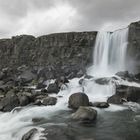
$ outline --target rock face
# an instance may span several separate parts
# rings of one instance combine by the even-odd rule
[[[129,30],[128,41],[129,42],[128,45],[128,61],[130,61],[132,65],[132,63],[135,64],[130,67],[131,70],[132,68],[132,67],[136,69],[133,69],[137,72],[140,72],[140,60],[139,62],[140,58],[140,20],[139,22],[135,22],[130,24],[129,26]],[[134,61],[135,63],[132,62]]]
[[[32,36],[26,35],[17,36],[13,37],[10,39],[0,39],[0,68],[10,67],[13,68],[18,67],[22,65],[26,65],[32,67],[45,67],[45,71],[48,71],[47,75],[44,72],[44,76],[50,76],[47,78],[53,78],[58,75],[66,75],[72,77],[73,77],[72,73],[70,72],[76,73],[78,74],[80,70],[84,68],[88,65],[91,64],[92,58],[92,51],[95,41],[97,32],[71,32],[69,33],[60,33],[43,36],[36,38]],[[0,77],[4,75],[1,72]]]
[[[87,95],[83,93],[76,93],[72,94],[69,98],[68,105],[69,103],[69,108],[76,109],[77,109],[81,106],[89,106],[89,100]]]

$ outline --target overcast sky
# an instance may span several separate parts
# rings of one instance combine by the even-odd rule
[[[125,27],[130,23],[136,21],[140,21],[140,0],[0,0],[0,38],[13,36],[21,34],[31,34],[37,36],[58,32],[79,31],[85,31],[106,30],[110,30],[110,31]]]

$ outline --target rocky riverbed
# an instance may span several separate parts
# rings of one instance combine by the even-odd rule
[[[112,128],[116,129],[115,128],[114,122],[117,118],[124,120],[125,112],[132,117],[126,119],[126,125],[130,125],[128,123],[132,118],[132,121],[139,121],[139,106],[140,98],[139,94],[140,88],[140,79],[139,74],[131,74],[127,71],[119,72],[115,75],[111,77],[103,77],[97,78],[93,76],[86,75],[82,74],[80,78],[69,79],[64,76],[62,76],[56,79],[43,79],[41,72],[37,71],[36,73],[24,65],[16,70],[17,74],[10,69],[4,69],[1,71],[0,100],[0,110],[3,112],[9,112],[8,114],[2,113],[0,117],[1,121],[5,115],[5,121],[7,120],[9,123],[8,117],[12,116],[11,117],[11,124],[16,123],[13,119],[15,118],[19,124],[19,127],[17,123],[17,129],[13,128],[12,132],[9,133],[7,129],[4,131],[10,134],[6,137],[15,140],[19,140],[19,138],[23,140],[30,140],[34,137],[36,139],[46,139],[54,140],[58,138],[69,140],[74,139],[82,139],[86,140],[91,139],[103,139],[102,136],[98,136],[98,132],[101,133],[105,128],[101,128],[101,132],[99,131],[102,120],[103,122],[103,126],[106,127],[105,119],[110,125],[114,125]],[[113,139],[114,136],[111,130],[108,127],[107,133],[112,133],[108,136],[105,134],[103,134],[106,139]],[[116,136],[114,137],[120,137],[120,140],[123,136],[129,140],[128,135],[122,134],[122,136]],[[95,126],[97,133],[92,134],[91,130],[95,130]],[[85,132],[82,134],[83,131],[87,131],[89,134],[89,137]],[[22,131],[15,132],[20,127]],[[132,140],[132,136],[134,132],[129,135]],[[117,129],[115,135],[120,132]],[[115,114],[118,117],[112,118]],[[118,114],[123,114],[122,116],[118,116]],[[123,129],[124,133],[127,130]],[[131,104],[131,102],[135,102],[135,103]],[[111,117],[111,120],[107,119]],[[2,127],[5,124],[1,124]],[[137,137],[139,136],[137,133]],[[136,101],[137,103],[135,106]]]

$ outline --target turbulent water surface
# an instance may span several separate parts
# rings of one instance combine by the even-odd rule
[[[72,112],[68,107],[68,99],[71,94],[77,92],[84,91],[92,102],[97,101],[106,101],[108,97],[109,97],[115,93],[115,85],[112,79],[107,85],[100,85],[95,82],[95,79],[99,77],[104,77],[112,75],[116,72],[121,70],[125,70],[125,61],[127,45],[127,37],[128,29],[124,29],[111,33],[106,32],[100,33],[98,35],[94,52],[94,63],[93,67],[88,70],[89,74],[94,76],[94,78],[85,80],[84,84],[82,86],[78,84],[80,78],[71,79],[69,84],[68,82],[68,87],[66,87],[57,94],[59,95],[53,95],[58,97],[58,101],[55,106],[29,106],[24,108],[20,111],[13,111],[9,113],[0,113],[0,140],[21,140],[22,136],[28,131],[32,128],[36,128],[40,131],[32,138],[35,140],[46,139],[43,135],[42,131],[49,126],[57,126],[61,128],[70,128],[72,131],[72,135],[76,138],[80,140],[84,139],[89,140],[138,140],[140,137],[140,106],[135,103],[129,103],[125,105],[121,106],[113,105],[106,109],[97,109],[98,113],[97,120],[92,124],[86,125],[82,125],[76,122],[71,121],[70,116]],[[121,79],[117,81],[119,85],[120,84],[138,86],[140,84],[132,83]],[[38,123],[33,123],[31,118],[42,118],[42,117],[46,119],[42,122]],[[57,96],[63,96],[61,99]]]

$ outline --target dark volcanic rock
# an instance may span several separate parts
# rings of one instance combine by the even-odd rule
[[[127,86],[122,85],[118,85],[116,89],[116,94],[122,98],[124,98],[128,101],[136,102],[140,102],[140,88],[139,87]]]
[[[19,99],[19,105],[21,106],[25,106],[29,104],[30,102],[30,100],[28,96],[20,96]]]
[[[8,96],[4,98],[0,101],[0,110],[5,112],[10,111],[16,107],[19,106],[19,102],[18,97],[14,95],[15,96],[12,95],[10,96]]]
[[[101,85],[105,85],[109,83],[110,79],[111,78],[99,78],[95,80],[96,83]]]
[[[125,80],[132,81],[136,81],[136,79],[135,75],[130,73],[127,71],[119,71],[121,72],[116,72],[118,73],[114,74],[120,77]]]
[[[60,89],[58,85],[56,83],[52,83],[51,85],[50,83],[47,89],[47,93],[58,93]]]
[[[22,138],[22,140],[32,140],[33,136],[39,131],[35,128],[32,129],[25,134],[24,135]]]
[[[118,95],[114,94],[116,95],[112,95],[112,96],[108,98],[107,102],[109,103],[116,104],[122,104],[123,102],[122,98]]]
[[[69,103],[69,108],[76,109],[77,109],[81,106],[89,106],[89,101],[88,96],[84,93],[76,93],[72,94],[69,98],[68,105]]]
[[[44,137],[48,138],[46,139],[49,140],[77,140],[77,137],[75,135],[75,131],[77,131],[73,128],[68,127],[70,126],[65,126],[61,125],[63,126],[59,125],[54,125],[50,126],[46,126],[48,127],[45,129],[43,133],[44,133]]]
[[[42,104],[47,106],[48,105],[55,105],[57,102],[57,98],[53,97],[47,97],[42,100]]]
[[[138,87],[128,87],[127,92],[127,101],[137,102],[140,103],[140,88]]]
[[[103,108],[108,108],[109,106],[110,105],[106,102],[96,102],[92,103],[93,108],[94,107]]]
[[[97,111],[90,107],[86,107],[80,106],[78,110],[74,113],[72,115],[72,119],[77,120],[78,120],[85,123],[86,122],[90,122],[96,119],[97,115]]]
[[[35,123],[39,123],[47,121],[47,119],[42,117],[38,117],[40,118],[32,118],[32,122]]]
[[[36,78],[35,74],[32,73],[31,70],[27,70],[25,71],[21,74],[18,76],[18,80],[20,83],[20,85],[26,85],[28,83],[32,82],[32,80]]]

